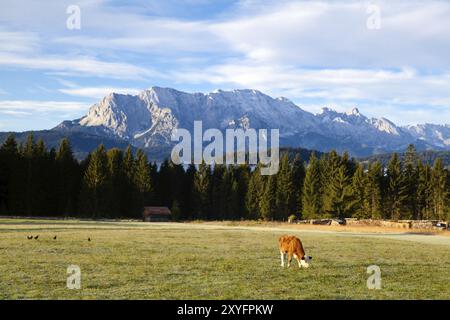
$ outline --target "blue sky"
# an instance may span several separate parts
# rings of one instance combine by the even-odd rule
[[[244,0],[235,1],[177,0],[154,1],[60,0],[34,1],[28,0],[0,1],[0,131],[19,131],[51,128],[63,120],[78,118],[85,114],[90,106],[112,91],[134,94],[152,86],[165,86],[187,91],[208,92],[217,89],[253,88],[276,97],[285,96],[306,110],[319,113],[321,107],[330,107],[343,112],[357,106],[366,116],[385,117],[399,124],[432,123],[450,123],[450,3],[446,1],[393,0],[389,1],[266,1]],[[80,7],[80,29],[68,30],[66,23],[70,15],[66,11],[70,4]],[[374,18],[374,7],[379,9],[380,29],[368,28],[367,21]]]

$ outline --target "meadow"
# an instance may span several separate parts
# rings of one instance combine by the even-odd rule
[[[281,227],[252,227],[207,223],[171,223],[105,222],[66,220],[38,220],[0,219],[0,299],[450,299],[450,237],[432,235],[382,236],[363,233],[328,232],[309,230],[285,229]],[[289,269],[280,267],[277,237],[287,233],[296,235],[301,238],[308,255],[313,256],[313,265],[308,269],[299,269],[294,262]],[[369,291],[365,282],[369,276],[366,272],[368,265],[378,265],[381,269],[382,289]],[[68,265],[78,265],[81,270],[81,290],[68,289],[66,285]],[[39,235],[38,239],[27,240],[28,235]],[[442,239],[436,242],[427,239]]]

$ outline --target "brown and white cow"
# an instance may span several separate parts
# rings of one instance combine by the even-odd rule
[[[288,257],[287,267],[290,267],[290,263],[293,255],[297,259],[299,268],[303,267],[308,268],[311,262],[312,258],[311,256],[306,256],[303,247],[302,243],[299,238],[293,236],[285,235],[279,238],[279,248],[281,256],[281,266],[284,267],[285,261],[285,253]]]

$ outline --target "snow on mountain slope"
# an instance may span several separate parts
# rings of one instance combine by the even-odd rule
[[[283,128],[283,135],[291,135],[297,133],[300,129],[305,131],[315,126],[316,121],[313,115],[302,110],[290,101],[286,99],[274,99],[256,90],[241,90],[225,91],[219,90],[208,94],[198,93],[191,94],[168,88],[153,87],[136,96],[111,93],[100,102],[92,106],[86,116],[78,120],[63,123],[55,129],[83,130],[120,137],[139,147],[149,147],[164,142],[169,143],[172,130],[179,127],[192,130],[194,120],[203,120],[203,129],[212,128],[222,129],[239,127],[246,128]]]
[[[420,124],[413,126],[405,126],[404,130],[408,132],[418,140],[425,141],[433,145],[446,149],[450,149],[450,124],[443,125],[429,124]]]
[[[170,147],[171,143],[170,139],[173,129],[184,128],[192,131],[194,120],[202,120],[204,130],[208,128],[217,128],[223,130],[229,128],[280,129],[281,145],[295,147],[300,146],[323,151],[333,148],[339,151],[348,151],[353,155],[367,155],[384,152],[401,151],[410,143],[420,142],[422,148],[450,149],[450,126],[426,125],[399,127],[385,118],[367,118],[355,108],[345,114],[325,107],[317,116],[305,111],[286,98],[273,98],[259,91],[246,89],[229,91],[217,90],[208,94],[198,93],[188,93],[169,88],[153,87],[136,95],[127,95],[112,93],[90,108],[88,114],[83,118],[71,121],[65,121],[53,130],[58,130],[89,133],[112,138],[120,138],[137,147],[148,148]]]

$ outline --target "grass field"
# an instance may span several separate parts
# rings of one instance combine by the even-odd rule
[[[383,236],[368,234],[328,232],[309,230],[291,230],[287,232],[279,227],[246,227],[190,223],[180,224],[168,223],[61,221],[0,219],[0,299],[7,299],[450,299],[450,237],[427,235],[391,235]],[[278,237],[286,233],[295,234],[301,238],[308,255],[313,255],[313,266],[308,269],[300,269],[293,263],[290,269],[281,269],[277,244]],[[366,284],[367,277],[366,268],[374,264],[381,267],[382,290],[368,290]],[[66,286],[68,265],[78,265],[81,269],[81,290],[69,290]],[[39,239],[27,240],[27,235],[39,235]]]

